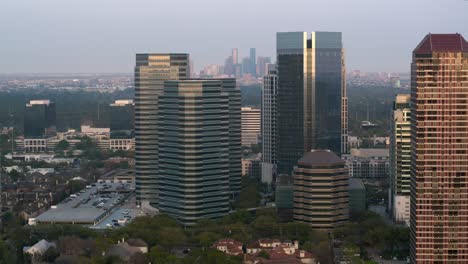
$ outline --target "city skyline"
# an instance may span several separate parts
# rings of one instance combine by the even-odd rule
[[[337,0],[325,3],[310,3],[303,1],[293,1],[289,7],[274,3],[268,3],[270,13],[263,15],[256,10],[264,10],[264,1],[254,2],[219,3],[210,0],[183,3],[188,7],[176,17],[194,23],[174,23],[163,31],[158,29],[157,25],[168,18],[164,12],[155,15],[154,10],[178,8],[175,3],[155,3],[147,2],[140,5],[124,1],[101,1],[97,3],[86,1],[75,3],[63,3],[46,0],[39,3],[30,1],[3,4],[4,14],[0,18],[0,32],[5,38],[0,50],[2,61],[0,73],[37,73],[132,72],[134,53],[156,52],[182,52],[192,54],[196,70],[207,64],[221,64],[230,53],[232,48],[239,48],[239,58],[248,56],[249,48],[256,47],[258,56],[269,56],[273,59],[275,32],[305,30],[312,28],[323,31],[342,31],[347,55],[348,69],[359,69],[366,71],[408,72],[412,49],[426,33],[452,32],[467,35],[465,25],[468,2],[461,0],[440,1],[429,5],[421,0],[408,2],[398,1],[378,2],[366,0],[359,5],[347,1]],[[438,16],[438,20],[429,20],[425,23],[413,23],[415,10],[424,11],[425,16]],[[280,15],[286,18],[277,23],[269,23],[263,27],[252,26],[252,21],[260,21]],[[209,6],[217,10],[228,9],[233,12],[211,13],[210,19],[200,19],[206,12],[204,8]],[[219,18],[223,20],[222,27],[212,22]],[[310,9],[316,10],[316,15],[310,16]],[[328,16],[331,9],[335,12],[333,16]],[[205,39],[212,39],[208,46]],[[381,50],[393,51],[381,54]],[[196,9],[201,12],[189,12]],[[208,38],[214,34],[217,38]],[[440,18],[445,23],[438,23]],[[120,17],[129,19],[116,19]]]

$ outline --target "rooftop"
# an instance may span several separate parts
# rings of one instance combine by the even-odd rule
[[[464,39],[462,35],[458,33],[454,34],[428,34],[415,49],[413,53],[421,53],[442,52],[468,52],[468,42]]]
[[[353,189],[353,190],[357,189],[361,189],[364,190],[365,188],[365,187],[361,179],[355,178],[349,178],[349,189]]]
[[[132,187],[128,184],[112,183],[96,183],[77,193],[73,194],[68,198],[56,205],[51,207],[49,210],[38,216],[35,220],[39,223],[61,223],[84,224],[88,224],[95,225],[108,215],[109,215],[113,208],[123,201],[126,196],[120,192],[130,192]]]
[[[368,158],[375,157],[389,157],[389,149],[371,148],[361,148],[359,149],[351,149],[351,156],[358,157]]]
[[[337,164],[341,164],[345,162],[339,158],[335,153],[329,150],[311,150],[313,151],[307,153],[300,159],[298,163],[300,164],[307,165],[324,165]]]

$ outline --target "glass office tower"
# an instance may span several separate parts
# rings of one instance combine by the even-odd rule
[[[225,91],[224,85],[232,85],[233,79],[189,80],[169,81],[165,82],[164,94],[159,97],[159,122],[158,126],[159,146],[159,174],[160,178],[158,182],[159,198],[158,207],[161,212],[172,216],[185,225],[193,225],[199,220],[205,218],[219,218],[229,213],[230,187],[230,146],[231,142],[230,133],[230,116],[229,93]],[[240,143],[240,137],[236,140]]]
[[[163,93],[164,81],[169,80],[187,79],[190,75],[188,54],[136,54],[135,79],[135,143],[136,165],[136,187],[137,199],[139,202],[148,201],[157,208],[158,190],[158,131],[157,127],[158,113],[158,97]]]
[[[133,100],[117,100],[112,104],[110,105],[111,109],[110,118],[110,139],[129,139],[134,138],[134,105]]]
[[[276,150],[277,144],[277,105],[276,101],[278,84],[278,79],[275,65],[272,65],[267,75],[263,77],[262,98],[261,124],[262,142],[262,153],[261,176],[261,182],[269,185],[273,184],[275,179],[276,171],[277,154]]]
[[[28,139],[34,139],[45,138],[50,137],[56,135],[56,112],[55,103],[48,100],[32,100],[26,105],[24,119],[24,137]]]
[[[303,154],[313,149],[329,149],[338,154],[347,153],[347,102],[345,76],[344,52],[340,32],[282,32],[277,34],[277,54],[278,88],[277,98],[278,116],[278,173],[290,174],[294,166]]]

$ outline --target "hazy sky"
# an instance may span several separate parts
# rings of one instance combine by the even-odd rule
[[[198,70],[201,65],[215,63],[220,65],[229,54],[232,47],[239,47],[240,57],[247,56],[249,47],[257,47],[257,55],[275,56],[275,31],[342,31],[348,70],[359,69],[366,71],[390,71],[401,72],[408,71],[412,51],[426,33],[461,33],[468,39],[468,0],[267,0],[53,0],[0,0],[0,73],[37,73],[58,72],[62,73],[79,72],[133,72],[134,53],[151,52],[189,52]]]

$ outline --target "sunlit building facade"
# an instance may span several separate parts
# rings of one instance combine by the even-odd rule
[[[410,255],[410,261],[415,264],[424,263],[468,263],[468,75],[468,42],[459,34],[428,34],[413,51],[411,94],[411,168]]]
[[[257,145],[259,142],[260,132],[261,114],[261,110],[257,108],[247,107],[241,107],[241,126],[242,146],[249,147],[253,145]]]
[[[390,195],[389,204],[393,219],[396,222],[402,222],[409,223],[410,215],[410,187],[411,147],[411,131],[410,108],[410,94],[398,94],[395,99],[392,117],[392,123],[390,139]]]
[[[136,167],[136,192],[138,202],[149,201],[151,205],[157,207],[158,197],[158,129],[157,125],[158,119],[158,98],[163,93],[164,81],[169,80],[173,80],[186,79],[190,77],[189,62],[189,54],[136,54],[135,79],[135,145]]]

